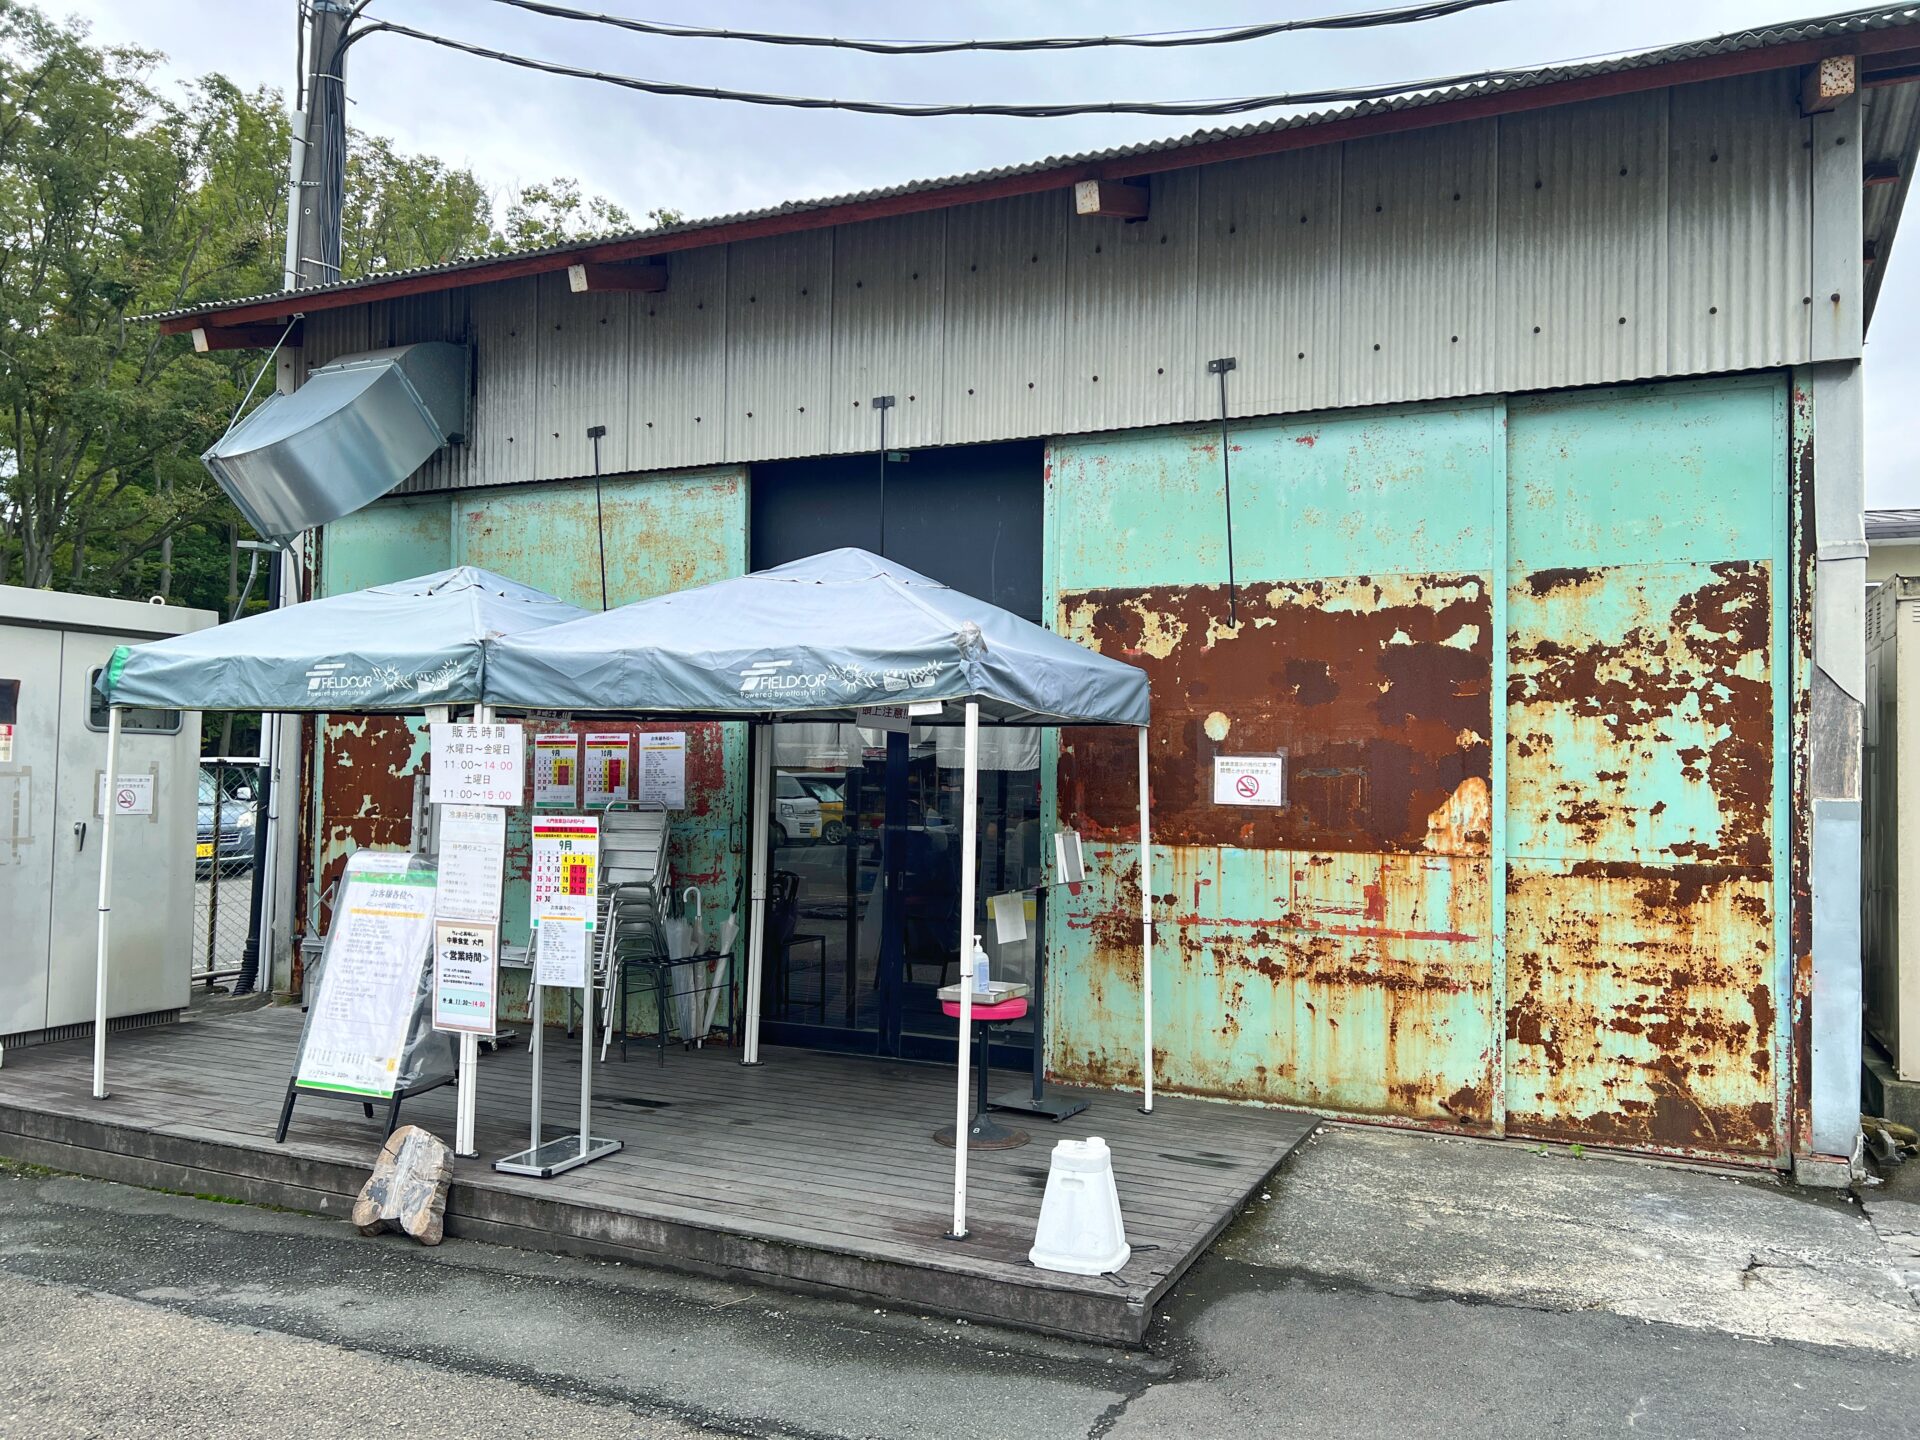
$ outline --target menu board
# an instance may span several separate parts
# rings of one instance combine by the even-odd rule
[[[439,876],[436,915],[441,920],[462,920],[488,924],[497,922],[500,913],[505,845],[505,811],[499,807],[442,806],[439,816]]]
[[[591,901],[581,902],[570,897],[555,896],[535,911],[536,934],[534,983],[542,987],[583,988],[587,985],[587,932],[591,927]]]
[[[326,947],[317,994],[310,1007],[296,1078],[301,1087],[383,1098],[393,1095],[433,933],[437,876],[432,870],[408,867],[408,855],[362,852],[350,858]]]
[[[605,805],[614,800],[624,800],[630,795],[632,738],[628,733],[590,732],[584,736],[585,753],[582,804],[589,807]]]
[[[494,1036],[497,1022],[497,924],[436,920],[432,1025],[438,1031]]]
[[[637,798],[638,804],[678,810],[685,807],[686,735],[680,732],[649,732],[638,736],[640,760]]]
[[[534,805],[539,806],[562,806],[573,809],[578,803],[580,772],[580,737],[575,732],[537,734],[534,738]]]
[[[532,818],[531,881],[531,916],[537,927],[550,902],[556,898],[586,904],[587,924],[591,928],[594,902],[597,892],[597,872],[599,821],[595,816],[536,816]]]

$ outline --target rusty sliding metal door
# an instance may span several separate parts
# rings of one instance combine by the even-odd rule
[[[1514,1134],[1753,1162],[1785,1156],[1787,1118],[1777,1100],[1786,963],[1787,682],[1787,392],[1783,376],[1758,377],[1515,399],[1510,416],[1507,961],[1506,1114]]]

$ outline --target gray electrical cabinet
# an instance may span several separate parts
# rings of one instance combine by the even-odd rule
[[[213,612],[0,585],[0,1055],[8,1048],[91,1033],[94,1003],[99,845],[103,802],[116,804],[112,944],[107,1014],[123,1023],[171,1018],[189,1001],[198,783],[199,714],[139,709],[126,712],[115,784],[105,787],[106,711],[93,692],[93,680],[118,647],[196,630],[217,622]]]

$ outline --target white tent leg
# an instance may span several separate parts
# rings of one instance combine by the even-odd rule
[[[955,1130],[954,1215],[950,1238],[963,1239],[968,1235],[966,1219],[967,1177],[971,1123],[969,1069],[973,1000],[973,964],[976,875],[979,712],[978,701],[968,701],[965,712],[962,807],[962,849],[960,883],[960,1008],[957,1057],[957,1085]]]
[[[479,1036],[464,1032],[458,1038],[458,1070],[456,1096],[456,1120],[454,1150],[456,1156],[468,1158],[477,1156],[475,1133],[477,1104],[477,1075],[479,1060]],[[493,716],[491,706],[475,705],[473,719],[476,724],[492,723]]]
[[[103,808],[100,850],[100,874],[98,892],[95,1014],[94,1022],[93,1096],[97,1099],[107,1099],[105,1065],[107,1024],[111,901],[113,820],[115,811],[114,790],[117,780],[123,710],[116,705],[109,710],[106,766],[106,798]]]
[[[1143,725],[1138,731],[1138,786],[1140,810],[1140,878],[1141,900],[1144,1099],[1141,1112],[1151,1114],[1153,1107],[1154,1065],[1153,1027],[1153,947],[1150,812],[1150,795],[1148,773],[1148,729]]]
[[[772,783],[773,735],[770,723],[751,726],[751,822],[749,828],[751,852],[750,904],[742,1064],[758,1065],[767,882],[767,867]]]

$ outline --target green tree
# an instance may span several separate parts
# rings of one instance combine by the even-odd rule
[[[188,336],[164,337],[140,315],[281,289],[289,135],[283,98],[271,89],[246,90],[215,73],[165,95],[148,82],[160,56],[136,47],[93,45],[83,27],[50,19],[25,0],[0,0],[0,582],[142,597],[157,593],[217,609],[227,600],[231,530],[245,528],[197,458],[228,426],[264,359],[253,350],[195,354]],[[633,224],[624,211],[564,178],[522,188],[503,199],[504,225],[494,225],[495,198],[470,170],[399,150],[386,138],[350,134],[341,262],[345,278],[560,242]]]

